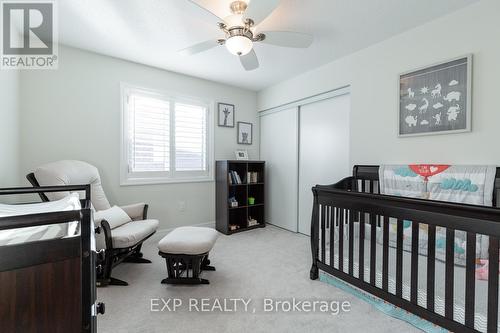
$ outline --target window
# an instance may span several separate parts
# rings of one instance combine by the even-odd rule
[[[210,109],[207,103],[138,88],[122,87],[123,105],[122,115],[123,121],[123,131],[121,185],[192,181],[207,181],[212,180],[210,138]]]

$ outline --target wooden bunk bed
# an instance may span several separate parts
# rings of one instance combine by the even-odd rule
[[[379,194],[378,166],[361,166],[354,166],[352,177],[348,177],[333,185],[312,187],[314,198],[311,228],[312,267],[310,273],[310,279],[318,279],[320,270],[372,295],[438,325],[455,332],[498,332],[500,209],[496,207],[500,188],[500,168],[497,169],[493,197],[493,207],[488,207],[391,196]],[[476,238],[486,236],[488,240],[487,254],[489,262],[487,281],[476,280]],[[436,244],[436,229],[445,230],[444,259],[437,259],[435,246],[428,246],[423,254],[419,244],[420,226],[424,226],[428,244]],[[455,261],[455,232],[466,232],[466,253],[463,267],[457,267]],[[412,244],[404,249],[403,228],[406,222],[411,223]],[[394,226],[397,241],[390,245],[389,230]],[[457,309],[457,294],[462,296],[463,309]],[[463,283],[456,283],[455,278],[462,273]],[[477,311],[482,306],[485,320]]]
[[[85,199],[80,200],[81,209],[4,217],[0,217],[0,231],[31,227],[63,225],[69,223],[78,223],[77,231],[64,237],[46,237],[38,239],[32,237],[24,242],[0,246],[0,325],[2,332],[96,332],[96,313],[104,313],[104,304],[96,303],[95,263],[96,257],[90,205],[90,185],[62,186],[31,188],[16,188],[0,189],[0,196],[8,195],[19,196],[23,194],[78,191],[85,193]]]

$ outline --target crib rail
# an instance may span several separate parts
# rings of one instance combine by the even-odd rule
[[[311,242],[312,258],[311,279],[318,279],[320,269],[330,274],[382,299],[445,328],[459,332],[480,332],[475,316],[476,286],[475,274],[476,264],[476,238],[481,234],[489,237],[488,259],[489,257],[487,313],[486,332],[497,332],[498,321],[500,209],[496,208],[440,202],[382,195],[378,194],[378,176],[373,171],[374,166],[357,166],[354,170],[354,177],[348,177],[334,185],[313,187],[314,200],[311,227]],[[458,230],[466,233],[464,304],[464,318],[458,318],[454,312],[455,234]],[[437,227],[445,228],[444,311],[440,312],[435,308],[436,294],[435,285],[436,275],[436,232]],[[419,301],[419,230],[421,225],[426,226],[428,245],[425,255],[426,289],[425,304]],[[411,242],[409,270],[409,295],[404,296],[403,279],[403,229],[406,222],[411,222]],[[391,291],[389,287],[389,230],[391,221],[396,224],[395,265],[395,288]],[[381,252],[377,257],[377,229],[381,237]],[[334,242],[337,233],[338,242]]]

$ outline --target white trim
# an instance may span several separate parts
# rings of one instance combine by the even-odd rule
[[[186,226],[195,227],[206,227],[215,229],[216,227],[216,222],[214,221],[209,221],[211,222],[206,222],[192,225],[188,225]],[[167,228],[157,230],[155,234],[164,236],[163,233],[166,233],[171,231],[175,229],[181,227],[185,227],[183,226],[177,226],[173,227]]]
[[[121,102],[120,121],[120,186],[141,185],[182,183],[203,182],[214,182],[214,177],[215,162],[214,155],[214,118],[215,102],[201,99],[172,92],[151,89],[137,86],[123,82],[120,85]],[[206,158],[206,164],[207,170],[204,175],[200,175],[201,172],[195,171],[179,171],[175,172],[175,154],[170,154],[170,171],[150,173],[144,173],[141,177],[135,176],[129,172],[128,159],[127,135],[128,135],[126,127],[128,122],[126,121],[128,116],[127,107],[128,94],[132,91],[137,92],[171,102],[192,103],[206,107],[206,147],[207,151]],[[171,130],[174,123],[175,115],[174,109],[171,104],[171,111],[170,118]],[[171,142],[175,142],[175,131],[170,130]]]
[[[263,110],[259,111],[259,116],[261,116],[277,112],[296,107],[298,107],[320,101],[325,99],[329,99],[335,97],[347,94],[351,92],[350,86],[345,86],[339,88],[328,91],[297,100],[286,103],[278,106]]]
[[[181,178],[170,178],[166,177],[158,178],[130,178],[120,181],[120,186],[146,185],[163,184],[169,184],[192,183],[214,182],[213,177],[209,176],[210,177],[198,177],[200,178],[192,177],[183,179]]]

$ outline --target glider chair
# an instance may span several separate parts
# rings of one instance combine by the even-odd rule
[[[152,262],[144,258],[141,249],[143,242],[154,234],[158,227],[158,220],[147,218],[148,205],[144,203],[134,204],[120,207],[116,206],[111,207],[102,187],[99,173],[97,168],[85,162],[73,160],[63,160],[40,166],[26,176],[29,181],[34,187],[45,186],[91,184],[91,202],[94,209],[94,221],[96,228],[96,246],[98,253],[97,277],[99,286],[114,285],[127,286],[127,282],[111,277],[112,269],[121,262],[146,263]],[[39,193],[42,201],[53,201],[64,197],[67,193],[53,192],[55,193]]]

